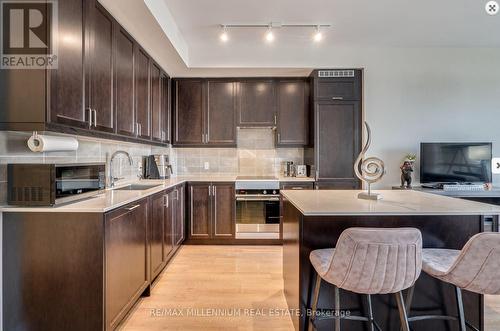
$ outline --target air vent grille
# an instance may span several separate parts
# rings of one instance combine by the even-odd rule
[[[354,70],[320,70],[317,75],[321,78],[337,78],[354,77],[354,74],[355,76]]]

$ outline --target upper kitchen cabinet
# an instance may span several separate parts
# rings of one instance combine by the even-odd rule
[[[123,28],[118,26],[116,29],[116,41],[115,64],[115,108],[117,133],[121,135],[132,136],[136,135],[135,113],[134,102],[134,47],[135,41]]]
[[[235,126],[236,106],[236,95],[237,83],[230,80],[182,79],[175,79],[173,83],[174,97],[173,103],[174,113],[174,137],[173,142],[174,146],[196,146],[205,147],[216,146],[223,147],[236,146],[236,130]]]
[[[309,110],[309,82],[305,79],[286,79],[277,81],[277,124],[276,147],[299,147],[308,144]]]
[[[215,80],[207,80],[207,98],[205,134],[205,140],[207,144],[224,145],[228,145],[232,146],[236,145],[236,129],[235,125],[236,115],[236,95],[237,83],[233,81]]]
[[[158,141],[162,141],[165,134],[163,127],[163,122],[162,103],[161,96],[162,92],[161,79],[162,71],[158,65],[152,61],[150,63],[150,76],[151,98],[151,133],[152,139]]]
[[[162,119],[161,119],[163,127],[164,136],[163,137],[162,142],[166,143],[170,143],[171,139],[171,114],[170,101],[171,91],[170,93],[171,87],[171,79],[164,71],[161,75],[161,103]]]
[[[134,64],[135,76],[135,108],[137,132],[137,137],[143,139],[151,139],[150,120],[151,109],[150,106],[150,76],[149,67],[150,59],[147,53],[141,47],[136,47],[135,52]]]
[[[202,79],[177,79],[173,81],[173,109],[174,121],[173,146],[194,146],[201,145],[205,142],[204,129],[203,103],[204,89],[204,84]]]
[[[243,127],[264,127],[276,125],[276,92],[274,80],[241,80],[239,84],[238,111],[238,126]]]
[[[324,101],[360,101],[362,96],[361,79],[361,70],[342,70],[336,69],[334,70],[316,70],[312,72],[313,81],[314,99]]]
[[[65,0],[58,3],[59,20],[57,33],[51,38],[58,41],[57,68],[26,70],[3,70],[0,79],[0,130],[21,131],[47,131],[83,135],[118,140],[133,141],[164,146],[170,140],[169,89],[169,77],[164,72],[97,0]]]
[[[58,70],[50,70],[50,107],[49,120],[51,123],[67,125],[82,128],[89,128],[91,115],[90,110],[85,110],[84,101],[84,76],[85,72],[84,67],[84,20],[85,12],[84,3],[80,0],[66,0],[58,4],[58,26],[59,30],[58,57]],[[16,106],[12,104],[1,108],[5,110],[15,108]],[[32,92],[33,86],[31,81],[28,89],[24,92],[28,93]],[[7,71],[7,75],[15,76],[18,72]],[[13,97],[20,99],[19,102],[24,99],[21,95],[17,94]],[[31,70],[25,74],[36,74]],[[32,96],[25,101],[34,100]],[[0,122],[7,122],[3,118]],[[2,88],[5,91],[10,88]],[[23,109],[22,105],[18,105]]]
[[[114,39],[114,21],[112,16],[96,1],[89,1],[88,20],[88,53],[87,71],[88,75],[87,98],[86,107],[91,114],[91,128],[98,131],[113,132],[115,124],[113,106],[113,87]]]

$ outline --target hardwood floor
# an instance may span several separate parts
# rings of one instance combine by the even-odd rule
[[[130,331],[177,330],[279,330],[287,331],[294,329],[289,316],[282,313],[287,307],[283,293],[282,264],[282,248],[278,246],[183,246],[161,275],[152,290],[150,298],[142,298],[120,329]]]
[[[293,327],[290,317],[279,313],[287,307],[283,293],[282,266],[282,247],[278,246],[183,246],[156,282],[149,298],[142,298],[119,329],[125,331],[188,330],[235,330],[239,331],[256,330],[275,330],[292,331]],[[500,330],[500,296],[485,296],[486,331]]]

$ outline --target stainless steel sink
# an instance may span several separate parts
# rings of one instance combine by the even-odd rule
[[[119,190],[138,191],[147,190],[152,188],[160,186],[162,184],[153,184],[155,185],[147,184],[132,184],[113,189],[114,190]]]

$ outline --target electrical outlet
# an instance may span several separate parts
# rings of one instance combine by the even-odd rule
[[[209,170],[210,166],[209,162],[204,162],[204,170]]]

